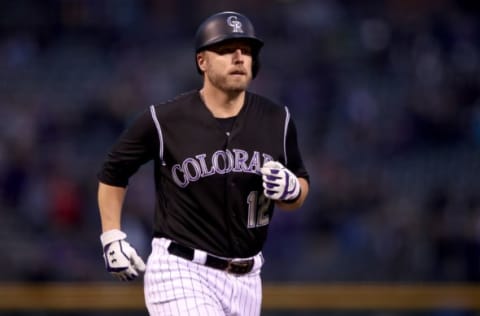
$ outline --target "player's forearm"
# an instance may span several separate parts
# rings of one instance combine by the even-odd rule
[[[302,178],[298,178],[300,183],[301,191],[300,196],[295,202],[291,203],[287,203],[279,201],[276,202],[276,204],[280,209],[288,211],[297,209],[302,206],[308,194],[309,189],[309,185],[307,181],[306,180]]]
[[[121,223],[121,212],[126,192],[126,188],[120,187],[112,186],[99,182],[98,191],[98,203],[101,220],[102,228],[103,232],[114,229],[120,229]]]

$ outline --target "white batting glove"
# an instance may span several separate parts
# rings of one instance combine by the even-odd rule
[[[141,257],[137,253],[135,249],[125,240],[127,236],[124,232],[114,229],[103,233],[100,238],[103,248],[103,255],[105,262],[107,271],[119,280],[126,281],[132,280],[138,277],[139,273],[145,271],[145,264]]]
[[[300,194],[300,184],[297,177],[289,170],[283,166],[280,162],[274,161],[267,161],[260,170],[261,171],[265,196],[270,199],[275,200],[288,201],[297,199]]]

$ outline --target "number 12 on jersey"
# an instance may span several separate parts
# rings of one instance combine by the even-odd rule
[[[270,218],[268,212],[269,206],[271,201],[262,194],[260,194],[256,191],[251,191],[247,198],[248,207],[248,211],[247,228],[254,228],[264,226],[269,224]]]

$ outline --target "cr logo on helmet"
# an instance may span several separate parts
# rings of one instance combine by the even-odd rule
[[[229,16],[227,19],[227,24],[234,29],[231,31],[234,33],[243,33],[242,27],[242,23],[238,20],[237,16]]]

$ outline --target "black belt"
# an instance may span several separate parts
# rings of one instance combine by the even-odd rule
[[[213,268],[225,271],[229,273],[236,274],[240,274],[238,275],[249,273],[253,269],[254,263],[254,259],[238,260],[233,261],[233,260],[224,259],[207,254],[206,260],[204,265]],[[184,246],[174,242],[171,242],[168,248],[169,253],[188,260],[192,261],[194,258],[194,254],[195,250],[189,247]]]

